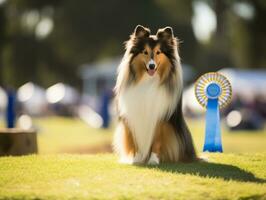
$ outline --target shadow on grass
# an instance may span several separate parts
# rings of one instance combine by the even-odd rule
[[[207,163],[189,163],[167,164],[161,164],[157,166],[152,166],[148,165],[143,167],[155,169],[158,169],[162,171],[174,173],[183,174],[197,175],[203,177],[217,178],[221,178],[225,180],[231,180],[243,182],[251,182],[262,183],[266,183],[266,179],[262,179],[255,177],[253,173],[244,170],[232,165],[221,164],[217,163],[210,163],[205,162]]]

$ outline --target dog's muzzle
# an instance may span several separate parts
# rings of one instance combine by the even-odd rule
[[[156,64],[152,58],[148,63],[147,67],[147,71],[150,76],[153,76],[156,71]]]

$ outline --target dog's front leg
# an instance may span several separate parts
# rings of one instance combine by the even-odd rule
[[[148,164],[152,165],[156,165],[160,163],[160,159],[161,143],[161,126],[159,125],[156,130],[155,137],[152,145],[150,159],[149,157]]]

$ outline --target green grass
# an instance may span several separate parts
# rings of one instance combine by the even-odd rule
[[[58,117],[46,117],[41,118],[37,118],[32,121],[36,130],[37,128],[38,136],[37,138],[38,142],[38,154],[46,154],[69,153],[77,153],[88,148],[92,148],[105,144],[110,143],[112,138],[112,131],[110,130],[96,129],[89,126],[82,121],[78,119],[74,118]],[[0,120],[0,129],[4,127],[4,122]]]
[[[72,118],[52,117],[47,118],[42,118],[34,120],[34,124],[38,129],[38,138],[39,154],[66,153],[78,153],[81,151],[86,151],[87,148],[92,148],[112,142],[111,141],[112,135],[112,131],[108,130],[98,129],[92,128],[87,125],[79,119]]]
[[[156,166],[138,166],[122,165],[117,162],[117,158],[113,154],[79,155],[46,155],[18,157],[0,157],[0,199],[58,199],[62,200],[67,199],[181,199],[198,200],[215,199],[219,200],[232,199],[244,200],[249,199],[266,199],[266,153],[257,153],[255,154],[207,154],[209,161],[208,163],[176,164],[167,164]]]
[[[51,117],[49,118],[42,118],[34,121],[34,123],[39,129],[38,139],[39,147],[39,153],[43,154],[60,153],[77,153],[83,150],[85,154],[87,149],[111,143],[113,131],[113,128],[106,130],[92,128],[87,125],[78,119]],[[225,153],[229,153],[262,152],[266,152],[266,129],[259,131],[252,132],[248,131],[241,131],[231,132],[224,127],[223,126],[222,133],[223,145]],[[196,120],[188,120],[188,124],[191,130],[197,150],[201,151],[203,146],[204,138],[204,121]]]
[[[113,128],[107,130],[93,129],[78,119],[55,117],[34,119],[34,124],[38,130],[38,137],[39,155],[19,157],[0,157],[0,199],[102,199],[187,199],[191,200],[212,199],[236,199],[240,200],[253,199],[266,199],[266,129],[254,132],[243,131],[231,132],[224,127],[222,129],[222,135],[225,154],[206,154],[209,158],[209,163],[175,164],[166,164],[154,167],[150,166],[131,166],[118,164],[116,157],[112,154],[74,155],[73,153],[91,153],[91,149],[111,143]],[[204,121],[189,120],[188,124],[191,130],[197,150],[201,152],[204,140]],[[60,154],[62,153],[72,153],[72,154]]]
[[[225,126],[222,126],[222,138],[223,148],[225,153],[249,153],[254,152],[252,153],[261,152],[266,152],[266,127],[262,130],[254,131],[247,131],[243,130],[239,131],[232,131],[228,130]],[[197,149],[198,151],[202,151],[203,146],[204,142],[205,126],[205,121],[203,120],[188,120],[188,125],[192,133],[193,138]]]
[[[112,128],[105,130],[91,128],[79,119],[58,117],[50,117],[46,118],[34,119],[34,124],[38,130],[38,140],[39,152],[40,154],[75,153],[90,153],[92,149],[96,149],[99,147],[109,145],[110,146],[114,129]],[[223,127],[222,128],[222,137],[224,152],[227,153],[266,152],[266,129],[258,131],[238,131],[232,132]],[[196,147],[199,152],[202,150],[204,139],[204,130],[205,122],[201,120],[188,120],[188,125],[191,130]],[[0,122],[0,128],[4,126]],[[105,151],[104,147],[101,151]]]

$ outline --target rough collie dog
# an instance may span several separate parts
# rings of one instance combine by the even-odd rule
[[[128,41],[126,43],[126,52],[118,68],[118,75],[115,90],[117,107],[119,118],[119,123],[114,136],[114,149],[120,157],[120,161],[126,163],[134,163],[141,164],[145,163],[152,164],[157,164],[164,162],[193,161],[196,157],[194,147],[191,135],[184,120],[182,112],[182,89],[183,85],[182,78],[182,72],[178,50],[178,42],[174,35],[171,27],[167,27],[158,30],[157,35],[150,35],[150,30],[142,26],[138,25]]]

